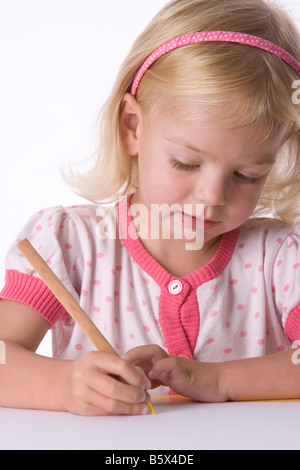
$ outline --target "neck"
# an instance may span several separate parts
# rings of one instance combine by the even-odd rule
[[[171,237],[165,239],[162,235],[162,228],[160,225],[158,230],[153,231],[153,216],[148,209],[136,214],[132,208],[135,202],[135,198],[133,196],[131,208],[131,213],[134,225],[139,237],[140,241],[149,254],[167,271],[177,277],[184,277],[209,263],[217,252],[222,237],[220,236],[214,238],[205,243],[201,249],[197,250],[189,250],[185,241]]]

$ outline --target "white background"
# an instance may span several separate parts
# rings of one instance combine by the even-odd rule
[[[121,63],[129,51],[134,40],[159,10],[166,4],[167,0],[108,0],[0,0],[0,289],[4,279],[4,258],[8,248],[22,227],[33,213],[43,208],[60,204],[67,206],[85,202],[68,188],[60,177],[60,167],[73,160],[84,160],[93,149],[94,127],[97,115],[108,95]],[[280,4],[286,7],[300,27],[300,0],[281,0]],[[44,352],[49,353],[49,346],[46,340]]]

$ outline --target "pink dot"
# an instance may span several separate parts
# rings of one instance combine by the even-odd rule
[[[98,286],[102,283],[98,280],[94,280],[93,283],[95,286]]]
[[[260,317],[260,313],[258,311],[255,315],[255,319],[258,319]]]
[[[210,289],[213,291],[215,291],[217,289],[217,285],[215,284],[213,285],[212,285]]]
[[[150,284],[150,282],[148,278],[143,278],[144,283],[146,284]]]
[[[86,264],[87,267],[92,267],[92,261],[87,261]]]
[[[300,267],[300,263],[297,263],[294,265],[294,269],[298,269]]]
[[[214,338],[211,338],[207,340],[206,344],[209,344],[207,345],[212,344],[215,342]]]
[[[241,244],[237,247],[240,249],[243,249],[245,246],[245,244]]]
[[[95,306],[94,308],[93,306],[93,311],[97,313],[100,313],[101,309],[100,308]]]
[[[120,350],[120,346],[117,342],[115,345],[115,348],[118,350]]]
[[[230,348],[227,349],[223,352],[228,355],[232,353],[232,349]]]
[[[65,248],[69,250],[72,249],[72,244],[68,243],[65,245]]]
[[[115,270],[116,268],[116,271],[120,272],[122,270],[122,266],[116,266]]]
[[[151,331],[151,328],[148,326],[143,326],[144,331],[149,332]]]
[[[114,297],[118,297],[119,296],[119,292],[115,290],[114,293]]]
[[[37,225],[36,227],[36,231],[39,231],[37,232],[42,231],[42,226],[41,225]]]
[[[218,311],[215,311],[211,313],[212,318],[213,317],[216,317],[218,315]]]
[[[282,260],[280,260],[278,261],[276,266],[279,267],[281,266],[282,262]]]
[[[231,281],[231,285],[235,285],[238,284],[238,280],[236,279],[234,279]]]
[[[246,264],[245,267],[246,269],[250,269],[252,266],[252,264],[250,263]]]
[[[52,263],[52,260],[50,259],[49,259],[45,262],[49,265],[53,264]]]
[[[142,300],[142,305],[145,306],[147,305],[147,302],[144,300]]]
[[[287,292],[289,291],[290,287],[290,285],[288,284],[284,287],[284,291]]]
[[[265,339],[261,339],[258,341],[258,345],[262,345],[261,346],[265,344]]]
[[[254,287],[251,291],[251,293],[255,294],[256,292],[257,294],[258,288]]]
[[[238,305],[237,309],[241,311],[245,309],[245,306],[241,304],[239,305]]]
[[[259,266],[258,270],[259,272],[263,272],[264,271],[264,267],[263,266]]]
[[[231,323],[230,322],[226,322],[226,326],[225,324],[226,328],[230,328],[231,327]]]
[[[79,351],[81,351],[83,348],[84,347],[80,344],[78,344],[74,347]]]
[[[241,331],[241,337],[243,338],[247,336],[247,334],[244,330],[242,333]]]
[[[278,244],[282,244],[283,243],[283,239],[281,238],[279,238],[276,240]]]
[[[292,248],[295,244],[295,242],[293,241],[289,244],[289,248]]]
[[[132,333],[130,333],[129,336],[132,340],[133,339],[135,338],[135,335]]]
[[[83,296],[87,296],[88,295],[88,291],[84,289],[81,291],[81,295]]]
[[[29,276],[30,276],[35,272],[31,269],[29,268],[25,270],[25,273]]]
[[[98,253],[96,254],[98,255],[96,255],[98,259],[102,259],[104,256],[104,254],[100,252]]]
[[[129,312],[133,312],[134,310],[131,306],[127,306],[126,310]]]
[[[278,347],[277,348],[278,353],[279,352],[283,352],[285,349],[283,345],[282,345]]]
[[[115,324],[119,323],[119,319],[116,317],[114,317],[114,322]]]
[[[106,296],[106,302],[112,302],[112,298],[110,296]]]

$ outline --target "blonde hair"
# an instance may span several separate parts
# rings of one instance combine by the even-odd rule
[[[243,45],[223,43],[208,43],[186,46],[168,53],[151,66],[141,81],[137,94],[137,99],[143,111],[148,112],[159,97],[169,97],[180,106],[204,104],[221,114],[227,125],[245,125],[254,136],[261,135],[268,136],[275,132],[281,123],[287,123],[289,132],[268,180],[254,216],[267,216],[271,214],[288,223],[294,223],[300,214],[300,109],[292,101],[292,83],[299,78],[294,70],[280,59],[265,51]],[[111,94],[99,116],[99,139],[91,170],[83,174],[71,171],[66,179],[80,195],[93,202],[102,202],[109,199],[113,200],[136,191],[138,184],[138,159],[127,154],[120,135],[119,120],[124,94],[129,92],[137,71],[146,58],[163,43],[175,37],[200,31],[223,30],[252,34],[268,40],[280,46],[300,61],[300,36],[295,26],[286,13],[277,6],[265,0],[173,0],[158,13],[146,29],[137,39],[122,66]]]

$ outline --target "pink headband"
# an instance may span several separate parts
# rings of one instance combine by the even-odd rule
[[[148,57],[139,70],[135,78],[132,86],[131,93],[135,98],[137,89],[142,78],[151,65],[163,55],[173,50],[183,46],[204,42],[227,42],[244,44],[262,49],[276,55],[288,64],[300,75],[300,64],[293,56],[283,49],[267,40],[251,35],[240,33],[225,31],[204,31],[186,35],[172,39],[161,46]]]

